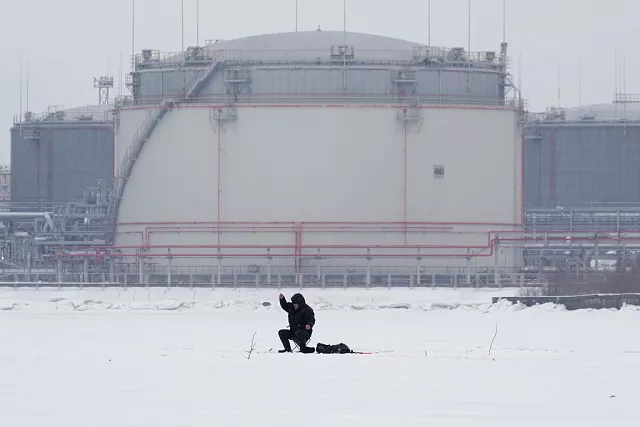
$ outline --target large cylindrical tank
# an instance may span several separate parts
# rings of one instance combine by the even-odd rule
[[[182,97],[174,93],[159,106],[153,96],[145,100],[145,92],[159,82],[152,73],[162,72],[166,83],[173,58],[160,65],[146,68],[136,76],[140,100],[118,110],[117,159],[128,171],[119,201],[115,243],[123,255],[141,251],[155,264],[252,267],[268,264],[296,268],[417,265],[434,268],[519,266],[521,253],[507,242],[522,230],[522,135],[517,108],[504,102],[504,69],[492,55],[431,48],[395,39],[348,33],[346,52],[334,49],[342,43],[343,33],[315,32],[255,37],[216,44],[215,52],[234,52],[234,60],[221,55],[188,84]]]
[[[50,209],[53,204],[63,202],[74,203],[82,200],[85,188],[95,186],[101,181],[108,187],[113,186],[114,166],[114,128],[112,106],[106,104],[69,109],[50,108],[47,112],[40,114],[27,113],[23,121],[18,118],[11,130],[11,160],[12,170],[11,193],[12,209],[21,211]]]
[[[551,109],[544,114],[531,116],[527,126],[525,147],[526,199],[527,208],[536,209],[616,207],[636,206],[640,198],[640,174],[637,166],[640,159],[640,103],[618,103],[604,104],[562,109]]]

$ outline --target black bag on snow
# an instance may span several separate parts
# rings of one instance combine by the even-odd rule
[[[319,343],[317,343],[316,348],[316,352],[320,354],[348,354],[353,352],[346,344],[342,343],[334,345],[330,345]]]

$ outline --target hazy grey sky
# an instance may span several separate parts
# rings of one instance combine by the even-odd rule
[[[20,57],[29,58],[29,110],[42,112],[50,105],[62,105],[67,108],[97,103],[98,94],[93,87],[93,78],[109,73],[119,80],[120,59],[124,57],[123,73],[130,71],[129,60],[131,52],[131,0],[0,0],[0,49],[3,64],[0,71],[0,164],[7,164],[10,158],[9,131],[14,115],[19,113]],[[614,55],[617,48],[621,70],[623,55],[626,51],[626,93],[639,93],[640,57],[632,50],[640,39],[640,26],[636,23],[640,12],[640,0],[507,0],[507,34],[512,62],[512,73],[518,75],[518,60],[522,57],[522,85],[524,97],[530,100],[531,108],[538,111],[558,102],[558,65],[560,69],[561,103],[566,106],[579,104],[579,64],[582,57],[582,104],[609,102],[614,92]],[[265,33],[293,31],[295,27],[295,0],[200,0],[200,39],[228,39]],[[347,0],[347,30],[379,34],[427,44],[428,0]],[[168,52],[179,51],[181,47],[181,0],[136,0],[136,49],[149,48]],[[431,44],[443,46],[468,46],[467,0],[432,0]],[[498,50],[502,35],[502,0],[472,0],[472,50]],[[319,24],[324,30],[341,30],[343,25],[342,0],[299,0],[299,30],[315,30]],[[196,45],[196,0],[185,0],[185,46]]]

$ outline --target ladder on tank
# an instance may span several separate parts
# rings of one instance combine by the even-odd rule
[[[175,108],[177,101],[172,99],[163,100],[161,107],[152,110],[146,118],[134,136],[118,168],[114,183],[114,187],[109,204],[106,225],[106,244],[113,244],[115,239],[116,228],[120,205],[126,184],[137,159],[146,143],[150,138],[154,130],[170,108]],[[221,66],[222,62],[215,58],[210,66],[198,76],[185,95],[184,101],[189,100],[197,96],[206,85],[209,80],[217,71]]]

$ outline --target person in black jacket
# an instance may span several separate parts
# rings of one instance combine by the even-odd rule
[[[314,311],[307,305],[303,296],[299,292],[293,295],[290,303],[286,301],[285,296],[281,293],[279,297],[280,304],[283,310],[288,312],[289,329],[280,330],[278,334],[284,348],[278,352],[281,353],[292,352],[291,346],[289,340],[293,341],[299,346],[301,353],[313,353],[316,349],[305,345],[311,337],[315,323]]]

